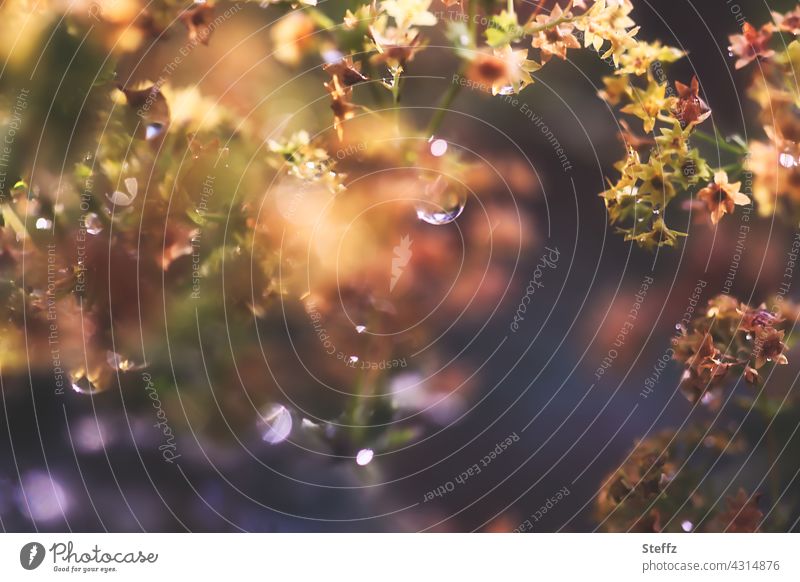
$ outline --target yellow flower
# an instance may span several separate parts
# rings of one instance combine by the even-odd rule
[[[679,49],[667,46],[662,46],[659,41],[649,43],[641,41],[637,42],[620,55],[619,61],[620,67],[617,72],[619,74],[631,74],[639,76],[645,75],[649,70],[650,66],[655,62],[668,63],[674,62],[683,57],[685,53]]]
[[[647,250],[652,250],[661,246],[675,246],[678,237],[686,237],[688,234],[669,229],[663,219],[659,218],[653,221],[652,229],[646,232],[639,234],[630,233],[625,236],[625,241],[634,241],[641,247]]]
[[[648,85],[646,89],[642,89],[635,87],[632,88],[632,103],[624,107],[621,111],[635,116],[639,118],[643,121],[644,130],[647,134],[653,131],[657,117],[663,111],[672,109],[675,98],[666,96],[666,91],[667,85],[660,83],[650,76],[648,79]]]
[[[651,154],[647,164],[643,165],[637,177],[643,182],[639,187],[639,197],[646,198],[654,205],[663,208],[667,205],[676,194],[675,188],[670,179],[669,173],[665,171],[665,166],[656,155]]]
[[[385,15],[376,20],[374,24],[369,27],[369,32],[378,54],[373,56],[372,60],[385,63],[391,69],[402,68],[405,64],[413,59],[420,46],[421,41],[418,29],[402,29],[395,27],[389,27],[385,24],[387,20]]]
[[[610,47],[602,54],[602,58],[611,57],[615,64],[619,63],[620,56],[637,43],[633,37],[638,33],[639,27],[632,28],[636,23],[627,15],[632,11],[633,6],[630,0],[597,0],[587,12],[575,23],[575,27],[584,32],[584,47],[592,46],[598,53],[606,42],[610,43]]]
[[[354,30],[362,26],[367,26],[372,23],[375,18],[375,12],[373,4],[363,4],[357,8],[355,12],[353,12],[349,9],[347,9],[343,18],[343,27],[347,30]]]
[[[611,76],[603,77],[603,81],[605,88],[598,91],[598,96],[605,100],[609,105],[615,106],[619,104],[623,97],[631,98],[631,91],[630,78],[625,74],[620,76]]]
[[[382,11],[392,17],[395,21],[397,27],[401,30],[407,30],[413,26],[434,26],[437,22],[436,16],[428,10],[432,0],[384,0],[380,5]]]
[[[676,155],[683,158],[688,152],[688,141],[692,128],[684,128],[681,124],[679,120],[675,119],[670,128],[664,127],[660,128],[661,135],[655,138],[656,143],[662,155]]]
[[[629,147],[625,158],[613,166],[622,174],[617,184],[613,184],[609,181],[610,188],[599,195],[605,199],[608,208],[610,204],[622,204],[625,198],[637,196],[637,190],[635,187],[637,180],[637,175],[640,171],[642,166],[639,154],[634,148]]]

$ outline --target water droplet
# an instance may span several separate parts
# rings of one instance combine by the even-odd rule
[[[118,353],[109,350],[106,353],[106,361],[111,368],[124,372],[140,369],[146,366],[134,362],[133,360],[126,358]]]
[[[102,222],[97,214],[93,213],[88,213],[84,218],[84,225],[86,230],[89,234],[96,235],[102,232],[103,228]]]
[[[451,223],[460,216],[464,209],[466,201],[466,193],[460,188],[454,187],[447,179],[440,175],[434,181],[427,184],[424,190],[424,199],[416,203],[416,214],[419,219],[433,225],[443,225]]]
[[[798,165],[798,161],[791,153],[787,151],[782,151],[779,156],[779,162],[782,167],[787,168],[792,168]]]
[[[679,331],[681,331],[683,330],[683,326],[679,323],[675,324],[675,329]]]
[[[752,340],[752,334],[748,333],[747,332],[746,336],[745,336],[748,341]]]
[[[358,334],[361,334],[365,332],[367,328],[363,325],[359,325],[355,326],[355,329]]]
[[[163,124],[156,122],[147,125],[145,129],[145,139],[150,140],[160,136],[163,132],[165,128]]]
[[[305,429],[315,429],[319,428],[319,424],[312,421],[307,418],[303,418],[301,422],[301,426]]]
[[[370,463],[374,456],[374,450],[366,448],[368,449],[362,449],[357,453],[356,458],[356,463],[360,466],[364,466]]]
[[[355,363],[359,361],[359,357],[354,355],[353,355],[349,357],[349,362],[351,363]]]
[[[263,415],[261,419],[266,426],[266,430],[262,434],[263,441],[273,445],[283,442],[289,435],[291,431],[293,421],[290,413],[283,405],[277,404],[273,404],[267,410],[266,414]]]
[[[681,523],[681,527],[684,532],[690,532],[693,528],[693,524],[691,521],[685,520]]]
[[[47,230],[52,229],[53,221],[43,217],[41,217],[36,220],[35,226],[37,230]]]
[[[101,390],[96,383],[91,380],[83,371],[73,376],[72,387],[73,390],[78,393],[87,395],[99,393]]]
[[[448,148],[448,144],[445,140],[441,139],[435,139],[431,138],[430,145],[430,153],[435,157],[439,157],[443,156],[446,152]]]

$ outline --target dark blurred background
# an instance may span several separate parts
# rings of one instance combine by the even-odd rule
[[[110,391],[89,397],[69,391],[64,397],[54,397],[49,373],[3,375],[0,427],[0,522],[5,531],[185,531],[417,531],[513,531],[565,486],[570,492],[534,524],[534,531],[591,531],[598,526],[592,502],[604,479],[619,466],[638,439],[716,414],[693,406],[677,390],[682,367],[669,361],[646,399],[639,395],[667,348],[700,280],[704,282],[700,304],[721,291],[730,269],[741,220],[739,211],[715,229],[705,223],[692,223],[688,212],[672,220],[690,235],[676,248],[649,253],[624,242],[608,225],[599,193],[623,152],[614,113],[596,95],[607,66],[588,51],[575,51],[568,62],[551,62],[517,98],[544,121],[562,146],[572,168],[566,171],[545,135],[518,107],[473,91],[462,91],[437,134],[459,147],[507,163],[533,167],[512,187],[533,243],[515,263],[506,257],[514,277],[491,296],[500,306],[492,316],[460,320],[447,332],[442,362],[456,356],[463,376],[472,379],[458,411],[409,446],[382,449],[368,466],[306,452],[292,442],[270,448],[250,426],[236,431],[241,442],[208,438],[180,427],[176,431],[181,460],[173,465],[162,460],[145,390]],[[743,90],[752,71],[734,71],[727,37],[738,29],[737,9],[755,24],[766,21],[770,9],[789,10],[794,2],[727,1],[635,1],[640,36],[680,47],[690,56],[666,69],[669,80],[687,82],[696,74],[713,115],[709,121],[724,135],[738,134],[747,140],[764,136]],[[796,226],[755,214],[730,293],[755,305],[777,293]],[[431,46],[410,66],[403,104],[422,128],[458,65],[449,50]],[[765,472],[764,456],[756,454],[716,465],[706,479],[722,496],[733,480],[755,487]],[[509,325],[546,246],[560,251],[556,268],[547,268],[517,333],[509,333]],[[637,317],[615,360],[599,379],[595,375],[621,329],[646,277],[653,277]],[[482,470],[442,496],[425,501],[427,495],[478,463]],[[777,370],[770,381],[786,385],[794,381],[798,352],[792,349],[789,365]],[[253,24],[270,19],[270,12],[249,5],[233,18]],[[192,396],[170,400],[169,418],[180,419],[193,405]],[[520,437],[485,467],[479,461],[511,434]],[[714,422],[737,427],[742,414],[726,406]],[[200,363],[197,346],[182,346],[177,357]],[[468,204],[459,222],[466,225],[478,208]],[[413,365],[400,380],[413,382]]]

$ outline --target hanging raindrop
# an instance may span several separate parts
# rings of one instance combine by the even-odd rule
[[[96,383],[89,379],[89,378],[86,374],[81,372],[73,376],[72,389],[77,393],[86,395],[99,393],[101,390]]]
[[[356,463],[360,466],[364,466],[370,463],[374,456],[374,450],[366,448],[368,449],[362,449],[357,453],[356,458]]]
[[[106,361],[111,368],[122,372],[126,372],[141,369],[145,367],[144,365],[138,364],[132,360],[127,358],[118,353],[108,350],[106,353]]]
[[[782,167],[787,168],[792,168],[797,165],[797,161],[795,157],[790,153],[784,150],[779,156],[779,162]]]
[[[261,421],[267,426],[262,435],[263,441],[273,445],[281,443],[288,437],[291,432],[293,423],[291,413],[283,405],[277,404],[273,404],[267,410],[266,414],[262,415]]]
[[[88,213],[84,218],[84,225],[88,234],[96,235],[102,232],[103,228],[103,224],[99,217],[96,213]]]
[[[423,200],[417,201],[416,210],[417,217],[427,223],[434,225],[444,225],[452,222],[462,214],[466,201],[466,193],[460,188],[454,187],[445,177],[440,175],[433,182],[429,182],[424,188]]]
[[[448,145],[447,141],[432,136],[429,141],[430,145],[430,153],[435,157],[440,157],[444,155],[447,151]]]
[[[43,217],[39,217],[36,221],[35,225],[37,230],[47,230],[51,229],[53,225],[53,221]]]
[[[154,139],[160,136],[163,132],[165,128],[164,124],[156,122],[148,124],[145,129],[145,138],[148,140]]]

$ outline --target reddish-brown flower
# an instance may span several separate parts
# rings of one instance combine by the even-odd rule
[[[763,303],[758,309],[748,309],[744,312],[739,328],[744,331],[754,332],[761,328],[773,327],[784,320],[782,316],[773,313],[766,309],[766,307]]]
[[[756,384],[759,378],[759,374],[757,370],[749,366],[746,366],[744,372],[744,376],[747,382],[752,384]]]
[[[789,12],[782,14],[773,11],[772,15],[776,25],[779,30],[796,35],[800,35],[800,6],[796,6],[795,9]]]
[[[789,362],[783,352],[787,349],[783,341],[785,331],[779,331],[772,328],[760,328],[757,334],[754,354],[756,358],[755,367],[758,369],[768,362],[774,362],[780,365],[784,365]]]
[[[191,7],[184,11],[180,16],[181,20],[187,28],[190,40],[194,42],[199,42],[207,46],[214,28],[211,25],[214,19],[214,6],[207,3],[196,3]]]
[[[709,107],[699,95],[699,82],[695,75],[688,86],[677,80],[675,84],[679,97],[675,110],[675,114],[680,123],[683,128],[691,124],[697,124],[701,123],[710,116],[711,112]]]
[[[750,204],[750,200],[748,196],[740,192],[741,182],[729,183],[726,171],[715,172],[714,181],[698,192],[697,197],[706,203],[710,213],[711,222],[716,225],[724,214],[732,214],[736,205],[746,205]]]
[[[749,497],[744,489],[740,488],[735,497],[726,496],[726,510],[718,515],[717,519],[723,531],[734,533],[754,533],[759,531],[760,523],[764,516],[757,506],[761,495],[757,493]]]
[[[548,15],[539,15],[535,17],[535,22],[540,30],[532,36],[532,47],[540,49],[542,64],[546,63],[553,55],[565,60],[568,48],[577,49],[581,47],[580,43],[573,33],[574,25],[570,22],[557,23],[562,19],[572,17],[569,12],[564,13],[557,3]]]
[[[353,63],[352,58],[347,56],[337,62],[324,65],[323,69],[331,75],[339,78],[343,86],[349,87],[368,80],[368,78],[360,72],[360,63]]]
[[[340,140],[343,140],[343,122],[354,117],[355,113],[355,107],[350,99],[353,90],[343,85],[338,76],[335,75],[330,82],[324,83],[324,86],[329,93],[331,100],[331,108],[334,114],[334,127]]]
[[[527,59],[528,49],[514,50],[509,45],[501,49],[495,49],[491,52],[485,50],[474,53],[471,65],[467,72],[467,77],[471,82],[471,87],[479,90],[490,91],[494,95],[498,94],[505,95],[518,92],[534,81],[530,73],[538,70],[541,66],[534,61]]]
[[[772,23],[767,23],[757,30],[746,21],[743,26],[743,34],[733,35],[729,36],[730,43],[729,50],[732,56],[738,57],[735,65],[736,69],[740,69],[758,58],[768,58],[774,55],[775,51],[769,48],[769,43],[774,31],[774,27]]]
[[[685,361],[689,367],[698,372],[709,367],[709,362],[715,362],[721,352],[715,346],[711,334],[706,333],[694,347],[694,354]]]

